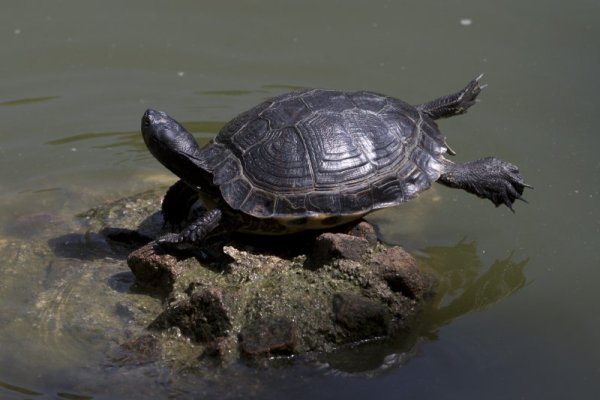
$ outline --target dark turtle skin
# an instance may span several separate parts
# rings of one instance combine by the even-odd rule
[[[226,231],[238,231],[265,234],[283,234],[312,229],[323,229],[350,222],[378,209],[396,206],[412,198],[436,181],[448,186],[461,189],[490,200],[497,206],[503,204],[511,209],[515,200],[520,199],[526,185],[515,165],[490,157],[463,164],[450,162],[444,155],[454,155],[434,120],[464,113],[475,101],[482,88],[478,77],[459,92],[414,106],[395,98],[367,91],[351,92],[316,89],[287,93],[266,101],[241,114],[225,125],[216,137],[201,149],[195,140],[179,123],[162,112],[148,109],[142,119],[142,132],[145,143],[154,156],[181,179],[167,191],[162,207],[165,221],[173,226],[184,227],[181,231],[163,236],[159,243],[181,247],[200,244],[209,234]],[[200,197],[205,209],[190,219],[191,209]]]

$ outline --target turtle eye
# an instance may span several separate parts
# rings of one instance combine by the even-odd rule
[[[147,127],[151,126],[150,125],[150,119],[148,115],[144,115],[142,119],[142,126]]]

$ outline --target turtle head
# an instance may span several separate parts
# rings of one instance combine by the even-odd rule
[[[180,124],[164,112],[148,109],[143,115],[141,123],[141,130],[144,141],[153,156],[166,167],[186,182],[194,184],[198,184],[199,175],[203,175],[204,170],[199,166],[199,149],[197,143],[191,134]]]

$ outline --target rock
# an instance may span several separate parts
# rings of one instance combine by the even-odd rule
[[[226,336],[231,327],[229,311],[224,303],[224,294],[222,289],[218,288],[207,288],[195,292],[186,300],[179,301],[171,305],[149,325],[149,329],[155,329],[160,330],[175,326],[179,328],[183,334],[193,339],[197,342],[210,342],[222,337]]]
[[[332,233],[328,232],[320,235],[316,238],[313,254],[313,258],[318,265],[326,264],[332,260],[338,258],[358,261],[365,256],[369,247],[369,243],[366,239],[359,237],[341,233]]]
[[[386,249],[376,254],[371,258],[370,265],[374,273],[386,281],[391,290],[411,299],[421,299],[431,285],[420,270],[414,257],[398,246],[394,246]]]
[[[152,242],[130,253],[127,259],[127,264],[135,276],[138,283],[142,285],[154,289],[159,289],[167,292],[171,291],[177,278],[181,274],[184,267],[178,262],[178,258],[173,255],[165,253],[153,242]]]
[[[376,231],[374,227],[369,222],[363,220],[354,226],[349,230],[346,233],[350,235],[365,239],[372,247],[378,243],[378,236]]]
[[[226,359],[231,352],[231,349],[235,347],[236,342],[232,342],[232,338],[228,337],[219,337],[214,340],[207,343],[204,350],[198,359],[205,359],[210,358],[218,360],[222,360]]]
[[[388,334],[390,326],[390,317],[389,313],[381,303],[375,301],[353,293],[337,293],[333,298],[333,310],[335,322],[339,328],[341,334],[345,341],[357,341],[385,336]]]
[[[239,337],[241,350],[246,357],[254,357],[280,354],[289,355],[293,354],[296,346],[296,334],[294,325],[290,320],[284,317],[275,317],[256,320],[251,322],[241,330]]]
[[[156,361],[159,357],[161,353],[161,347],[159,339],[155,335],[146,333],[135,337],[130,338],[121,345],[117,353],[114,357],[117,362],[122,365],[146,363]]]
[[[127,262],[135,278],[134,292],[139,295],[144,290],[163,301],[161,313],[154,311],[145,317],[143,324],[151,330],[161,330],[162,355],[175,361],[184,351],[188,358],[211,365],[234,362],[242,357],[261,363],[273,355],[313,355],[331,352],[344,345],[402,333],[420,311],[428,284],[413,258],[400,248],[390,248],[378,242],[374,227],[363,221],[345,232],[308,232],[304,235],[285,237],[257,237],[231,236],[225,245],[215,237],[214,243],[218,250],[213,257],[200,258],[206,249],[193,255],[182,251],[167,250],[153,242],[142,244],[164,234],[162,218],[153,206],[158,203],[145,193],[138,201],[133,197],[84,214],[87,229],[96,228],[113,248],[125,248],[130,245],[142,245],[128,255]],[[140,310],[134,307],[117,307],[118,315],[123,321],[136,320]],[[123,222],[123,218],[144,215],[147,219]],[[127,209],[128,200],[136,206]],[[128,287],[126,282],[114,287]],[[190,351],[196,352],[189,358]]]
[[[221,358],[235,359],[234,352],[252,359],[278,354],[301,354],[311,352],[328,352],[340,345],[388,336],[408,327],[411,320],[419,311],[425,284],[414,259],[400,248],[389,248],[380,244],[370,246],[367,239],[346,234],[326,232],[314,239],[314,253],[310,256],[297,256],[289,260],[273,254],[264,254],[242,243],[232,242],[223,248],[223,259],[220,267],[203,265],[195,258],[184,259],[161,253],[161,248],[150,244],[132,253],[128,261],[134,274],[152,287],[165,283],[171,304],[149,325],[150,329],[166,330],[174,326],[185,336],[204,346],[200,358]],[[368,233],[370,229],[363,226],[362,231]]]

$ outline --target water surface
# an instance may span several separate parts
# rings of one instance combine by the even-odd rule
[[[162,109],[184,123],[202,141],[208,140],[233,116],[265,98],[301,87],[373,90],[418,103],[459,89],[483,71],[488,88],[467,115],[439,122],[460,162],[492,154],[519,165],[525,178],[536,189],[527,193],[528,204],[517,203],[516,214],[458,191],[438,186],[411,203],[372,215],[388,242],[401,244],[417,255],[423,265],[440,271],[448,295],[426,317],[414,346],[389,343],[363,349],[364,365],[351,365],[359,374],[338,373],[299,363],[280,370],[267,371],[238,366],[229,372],[230,391],[191,371],[131,367],[118,369],[101,352],[111,334],[80,328],[86,324],[68,319],[68,305],[86,295],[77,289],[86,276],[69,264],[50,304],[60,305],[61,324],[45,319],[36,292],[42,289],[50,260],[42,254],[15,273],[20,253],[17,247],[0,270],[0,398],[132,398],[146,394],[184,398],[194,395],[235,397],[250,393],[258,397],[323,398],[399,398],[594,398],[600,389],[600,350],[596,342],[600,324],[596,309],[600,238],[598,136],[597,121],[600,57],[600,2],[580,0],[567,4],[559,1],[408,1],[246,2],[236,5],[225,2],[83,2],[54,0],[38,3],[1,0],[0,29],[0,206],[1,246],[51,232],[68,231],[68,217],[110,199],[173,182],[173,178],[147,153],[139,132],[139,120],[146,107]],[[127,266],[118,263],[98,275],[97,295],[111,293],[105,279]],[[383,358],[393,367],[377,370]]]

